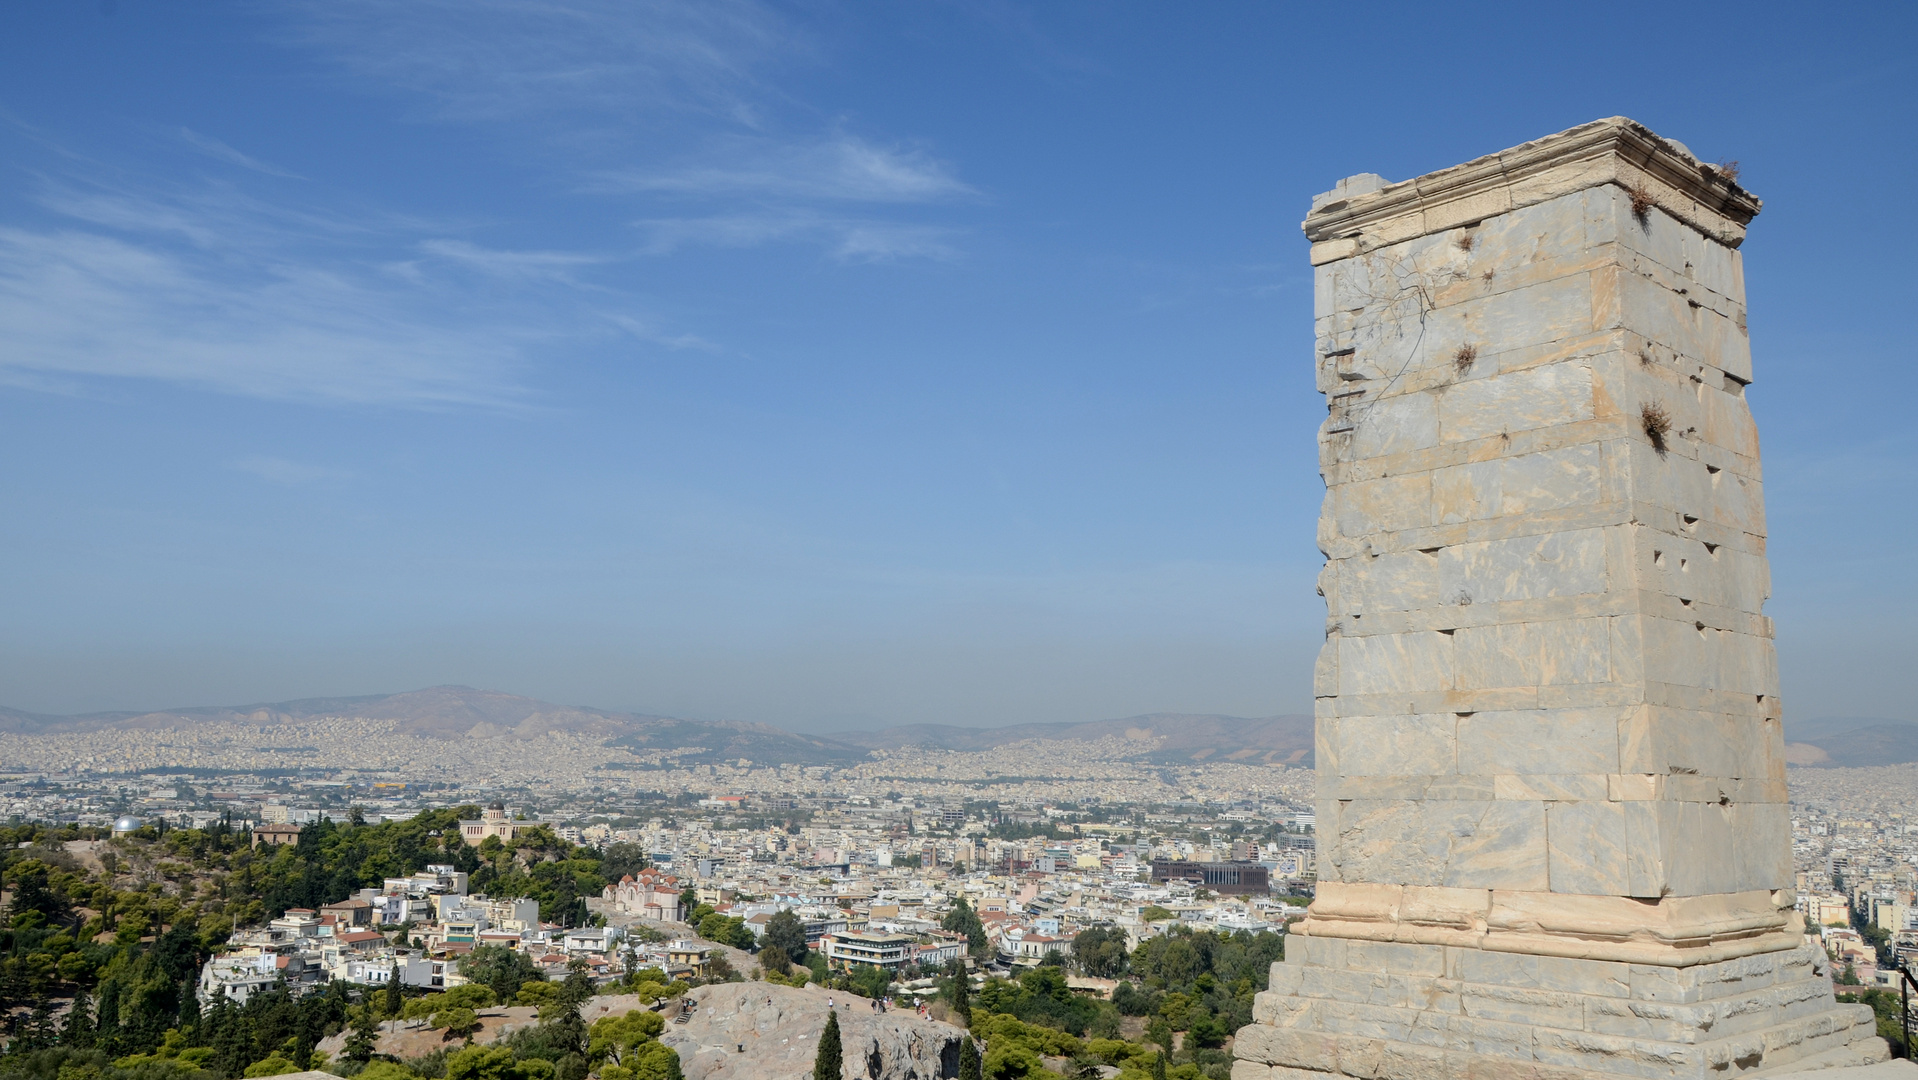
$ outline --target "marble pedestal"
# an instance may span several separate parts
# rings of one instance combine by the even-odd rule
[[[1761,204],[1720,171],[1631,121],[1613,117],[1405,183],[1353,176],[1316,200],[1304,227],[1313,247],[1317,381],[1329,404],[1318,444],[1327,493],[1318,530],[1329,621],[1316,675],[1319,889],[1250,1025],[1237,1038],[1240,1076],[1732,1077],[1885,1055],[1865,1007],[1839,1006],[1793,906],[1790,830],[1771,620],[1758,438],[1744,395],[1752,376],[1739,245]]]

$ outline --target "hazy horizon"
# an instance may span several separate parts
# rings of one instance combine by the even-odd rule
[[[870,717],[820,717],[804,722],[768,720],[766,725],[800,734],[819,735],[846,734],[912,726],[952,726],[984,729],[1039,724],[1072,724],[1141,718],[1157,715],[1220,715],[1177,709],[1164,709],[1109,716],[1086,716],[1034,721],[997,721],[982,719],[975,723],[884,722]],[[403,694],[452,687],[455,683],[432,687],[417,687],[399,691],[224,702],[177,703],[149,708],[100,711],[132,715],[285,705],[320,700],[382,699]],[[1918,724],[1918,719],[1883,716],[1814,715],[1784,719],[1789,739],[1820,738],[1866,726],[1889,723]],[[542,699],[498,687],[481,686],[462,688],[487,693],[504,693],[557,706],[642,716],[663,716],[679,720],[718,721],[730,718],[662,713],[645,707],[617,707],[581,701]],[[1241,717],[1237,719],[1310,719],[1311,712]],[[69,714],[39,714],[84,717],[87,713]],[[0,710],[13,707],[0,700]]]
[[[0,705],[50,715],[333,696],[447,684],[498,687],[545,700],[819,731],[916,723],[997,725],[1185,712],[1251,717],[1309,713],[1320,601],[1310,273],[1299,225],[1311,197],[1353,172],[1404,180],[1605,116],[1626,114],[1710,160],[1734,159],[1765,206],[1744,245],[1776,620],[1785,716],[1914,716],[1918,573],[1903,556],[1918,523],[1918,428],[1905,413],[1918,379],[1907,322],[1912,221],[1864,201],[1913,168],[1915,8],[1757,5],[1707,32],[1672,26],[1666,8],[1408,7],[1341,13],[1338,36],[1364,48],[1333,63],[1321,10],[1245,3],[1181,9],[1080,4],[838,8],[741,1],[458,5],[271,0],[260,4],[14,6],[0,22],[0,501]]]

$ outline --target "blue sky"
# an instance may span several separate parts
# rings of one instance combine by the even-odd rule
[[[1009,723],[1182,710],[1258,715],[1309,710],[1309,672],[1324,612],[1318,596],[1309,273],[1298,225],[1311,195],[1356,171],[1404,179],[1605,115],[1628,114],[1711,159],[1736,158],[1766,206],[1745,248],[1773,546],[1774,596],[1787,714],[1915,717],[1913,311],[1914,9],[1909,5],[1744,5],[1734,15],[1663,5],[908,4],[328,0],[187,5],[111,0],[103,4],[13,4],[0,17],[0,704],[56,712],[383,692],[456,681],[582,704],[824,729],[898,722]]]

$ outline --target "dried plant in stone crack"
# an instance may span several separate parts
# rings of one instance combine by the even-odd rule
[[[1481,280],[1486,283],[1491,283],[1495,277],[1495,270],[1491,269],[1487,269],[1481,276]]]
[[[1653,365],[1654,361],[1652,356],[1648,349],[1640,348],[1637,352],[1637,357],[1641,365],[1649,367]]]
[[[1633,185],[1625,189],[1630,199],[1631,212],[1639,221],[1642,225],[1647,224],[1649,212],[1656,203],[1655,197],[1649,189],[1642,185]]]
[[[1741,172],[1739,160],[1725,160],[1705,167],[1728,183],[1736,185]]]
[[[1363,298],[1382,320],[1403,327],[1416,325],[1416,332],[1398,367],[1380,382],[1368,384],[1367,397],[1347,406],[1347,418],[1354,424],[1362,423],[1379,399],[1390,395],[1421,355],[1428,317],[1435,308],[1434,293],[1450,284],[1470,278],[1469,270],[1449,261],[1431,271],[1421,266],[1417,258],[1397,259],[1378,253],[1367,253],[1355,261],[1363,272],[1364,285],[1353,286],[1354,295]]]
[[[1468,343],[1460,346],[1453,355],[1453,361],[1456,372],[1461,375],[1467,373],[1472,366],[1478,354],[1476,347]]]
[[[1666,439],[1671,430],[1671,420],[1669,414],[1661,405],[1654,403],[1645,403],[1641,409],[1642,428],[1657,452],[1663,454],[1667,448]]]
[[[1462,233],[1457,238],[1455,242],[1458,249],[1463,252],[1468,252],[1472,251],[1475,245],[1475,238],[1469,233]]]

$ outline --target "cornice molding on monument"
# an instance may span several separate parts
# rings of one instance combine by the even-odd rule
[[[1686,967],[1793,948],[1803,940],[1803,924],[1785,894],[1765,891],[1651,899],[1525,891],[1320,882],[1306,919],[1290,928],[1291,934],[1352,940],[1446,945],[1495,951],[1676,967]]]
[[[1645,126],[1622,116],[1595,121],[1465,163],[1361,193],[1342,195],[1339,189],[1320,197],[1301,225],[1312,247],[1314,266],[1434,232],[1470,225],[1490,217],[1592,187],[1613,183],[1640,201],[1641,213],[1654,206],[1716,241],[1735,248],[1743,242],[1747,225],[1760,211],[1763,203],[1712,164],[1701,162],[1681,144],[1661,138]]]

